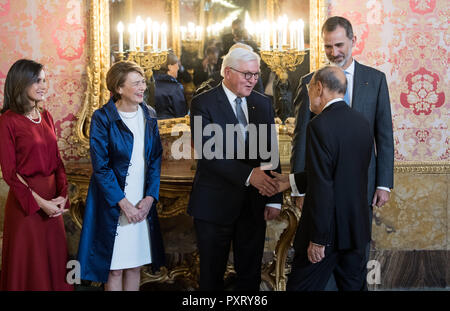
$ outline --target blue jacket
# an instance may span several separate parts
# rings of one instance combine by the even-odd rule
[[[93,170],[88,191],[82,229],[78,251],[78,259],[81,265],[81,279],[99,282],[107,282],[109,272],[120,211],[118,202],[125,197],[124,192],[125,182],[133,147],[133,135],[120,118],[112,98],[106,105],[95,111],[92,117],[90,131],[90,151]],[[157,214],[156,205],[159,195],[162,148],[156,119],[150,117],[148,108],[144,104],[140,104],[143,110],[146,122],[145,129],[145,158],[147,162],[145,178],[145,196],[151,196],[156,199],[147,217],[149,226],[152,260],[152,269],[156,270],[165,263],[164,248]]]
[[[188,114],[188,109],[184,95],[183,85],[170,75],[166,74],[154,74],[155,82],[155,108],[157,115],[157,119],[162,119],[183,117]]]

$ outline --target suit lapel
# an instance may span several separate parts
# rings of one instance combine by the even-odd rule
[[[229,102],[224,90],[221,83],[220,85],[219,83],[218,90],[217,102],[220,111],[224,117],[225,121],[226,121],[225,124],[238,124],[238,121],[234,112]]]
[[[259,122],[255,122],[257,118],[257,110],[254,100],[253,102],[253,98],[252,94],[246,98],[247,104],[249,124],[252,123],[256,124]]]
[[[364,76],[364,72],[362,67],[355,59],[355,67],[353,83],[352,106],[356,111],[363,112],[364,106],[365,98],[368,92],[368,88],[369,84],[367,77]]]

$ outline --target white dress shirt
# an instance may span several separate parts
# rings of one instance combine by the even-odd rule
[[[236,115],[236,104],[235,100],[238,96],[236,95],[230,90],[226,87],[224,83],[222,83],[222,86],[229,102],[232,108],[235,115]],[[248,123],[249,123],[247,102],[245,97],[241,97],[241,106],[246,118],[247,122]],[[281,209],[281,204],[277,203],[269,203],[265,205],[274,208]],[[250,186],[250,178],[252,174],[252,172],[251,172],[246,181],[245,186]]]
[[[352,102],[353,88],[354,74],[355,66],[355,62],[353,59],[352,62],[350,66],[345,70],[346,74],[347,82],[348,87],[347,87],[349,99],[349,106],[352,107]]]

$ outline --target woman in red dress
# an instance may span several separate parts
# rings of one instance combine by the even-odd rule
[[[42,65],[31,60],[22,59],[13,64],[7,75],[5,83],[3,108],[0,113],[0,163],[4,180],[10,187],[5,209],[0,290],[73,290],[73,286],[66,283],[66,267],[68,256],[62,212],[69,206],[67,190],[68,186],[63,164],[59,154],[53,120],[49,112],[38,108],[38,102],[42,101],[46,90],[45,73]]]

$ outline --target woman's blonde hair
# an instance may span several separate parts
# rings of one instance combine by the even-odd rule
[[[112,93],[113,100],[116,101],[121,98],[119,93],[117,93],[117,89],[122,86],[123,86],[126,80],[127,76],[130,72],[136,72],[145,77],[144,71],[140,66],[133,62],[129,61],[121,61],[116,63],[108,70],[106,78],[106,82],[108,90]]]

